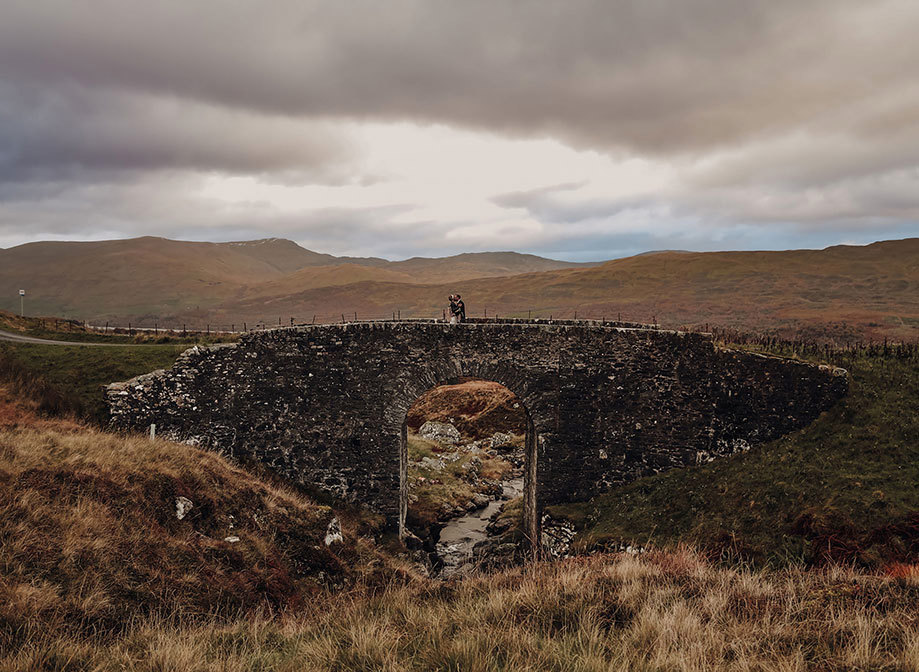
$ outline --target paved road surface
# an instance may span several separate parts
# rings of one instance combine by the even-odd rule
[[[53,340],[36,338],[10,332],[0,330],[0,341],[8,341],[22,343],[29,343],[50,345],[71,346],[91,346],[114,347],[135,347],[138,345],[173,345],[171,344],[146,344],[124,343],[84,342],[77,342]]]

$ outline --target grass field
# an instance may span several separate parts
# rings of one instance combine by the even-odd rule
[[[551,508],[552,513],[573,519],[581,530],[576,543],[582,549],[615,546],[620,544],[670,546],[683,542],[746,559],[770,563],[842,561],[870,566],[919,561],[919,405],[919,358],[915,354],[904,359],[855,353],[833,355],[834,363],[849,370],[851,383],[850,395],[806,429],[742,454],[695,468],[675,470],[639,480],[584,503]]]
[[[100,347],[66,346],[4,342],[0,342],[0,366],[5,378],[23,394],[41,397],[35,400],[43,411],[76,416],[99,424],[107,421],[107,410],[101,388],[108,383],[120,381],[160,368],[168,368],[188,345],[145,345],[134,347]]]
[[[208,334],[161,329],[157,331],[141,331],[116,328],[109,330],[101,330],[90,327],[81,322],[54,318],[22,317],[6,311],[0,311],[0,329],[25,336],[47,340],[89,343],[164,345],[171,344],[180,344],[193,345],[205,338],[210,342],[231,342],[237,340],[238,335],[234,333],[221,333],[215,332]]]
[[[383,672],[438,670],[457,672],[537,671],[604,672],[616,671],[857,670],[914,671],[919,669],[919,577],[914,574],[898,578],[873,576],[848,569],[768,572],[716,567],[686,550],[638,557],[604,555],[525,567],[457,582],[419,581],[382,590],[316,597],[296,613],[240,619],[230,625],[217,619],[136,622],[124,636],[109,638],[44,630],[36,633],[30,644],[0,656],[0,672],[47,670],[226,672],[274,671]]]

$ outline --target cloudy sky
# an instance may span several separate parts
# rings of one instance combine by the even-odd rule
[[[235,240],[282,236],[326,253],[399,257],[510,249],[575,260],[612,258],[654,249],[785,249],[919,236],[919,3],[914,0],[687,0],[581,1],[412,0],[257,1],[0,0],[0,248],[42,239],[86,240],[152,235],[193,240]]]

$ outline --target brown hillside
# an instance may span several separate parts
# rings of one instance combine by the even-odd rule
[[[839,246],[826,249],[774,252],[662,253],[616,260],[595,267],[542,272],[435,285],[415,285],[369,282],[337,287],[313,289],[273,299],[271,306],[250,301],[227,302],[220,314],[258,316],[270,311],[291,315],[357,313],[361,316],[384,316],[397,309],[404,316],[441,316],[447,295],[455,290],[463,294],[469,316],[495,315],[538,316],[572,317],[577,310],[578,316],[613,319],[620,313],[625,320],[652,322],[668,326],[715,324],[844,341],[865,338],[919,339],[919,239],[881,242],[862,247]]]
[[[206,326],[262,322],[328,320],[357,314],[359,318],[441,316],[450,292],[463,293],[469,316],[496,315],[537,316],[615,318],[673,326],[714,324],[841,341],[869,338],[915,340],[919,335],[919,238],[871,244],[779,252],[655,253],[584,267],[513,253],[466,254],[442,259],[412,259],[401,262],[337,258],[308,251],[289,241],[274,239],[241,243],[192,243],[153,238],[91,243],[36,243],[0,251],[0,293],[9,310],[18,310],[18,287],[27,288],[27,313],[112,321]]]
[[[80,243],[62,242],[33,243],[0,251],[0,286],[4,297],[17,297],[18,288],[26,288],[30,314],[49,314],[86,319],[92,316],[131,315],[137,317],[160,313],[175,313],[200,305],[210,306],[233,295],[244,284],[265,281],[284,273],[263,258],[266,249],[260,245],[258,255],[247,254],[246,247],[232,244],[194,243],[146,237],[137,239]]]
[[[502,277],[526,273],[549,271],[567,268],[585,268],[596,264],[581,264],[552,260],[533,255],[510,252],[486,252],[482,253],[465,253],[441,259],[422,258],[418,257],[398,262],[392,262],[389,268],[410,275],[413,283],[434,284],[446,282],[456,282],[486,277]]]
[[[339,286],[369,281],[409,283],[414,282],[414,278],[409,274],[385,268],[368,267],[355,264],[341,264],[336,265],[307,267],[279,278],[267,281],[248,288],[243,292],[243,300],[257,298],[271,299],[280,296],[284,296],[309,289]]]
[[[464,437],[475,440],[488,437],[497,432],[523,434],[526,430],[526,419],[525,410],[511,391],[497,383],[481,380],[469,380],[453,385],[438,386],[428,391],[415,402],[407,414],[406,423],[415,432],[425,422],[431,420],[453,424]]]
[[[290,240],[276,239],[222,243],[176,241],[152,237],[94,242],[36,242],[0,251],[0,309],[19,311],[18,289],[27,289],[26,310],[29,315],[51,315],[95,321],[164,323],[207,322],[220,305],[276,295],[285,296],[312,288],[364,281],[411,283],[424,282],[444,282],[574,266],[570,264],[510,252],[459,255],[440,259],[415,258],[400,263],[381,259],[340,257],[308,251]],[[278,285],[248,289],[274,280]],[[310,271],[317,266],[326,270]]]

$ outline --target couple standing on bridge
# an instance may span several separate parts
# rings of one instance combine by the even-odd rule
[[[464,322],[466,318],[465,309],[465,305],[459,294],[451,294],[449,297],[449,301],[450,323],[453,324]]]

